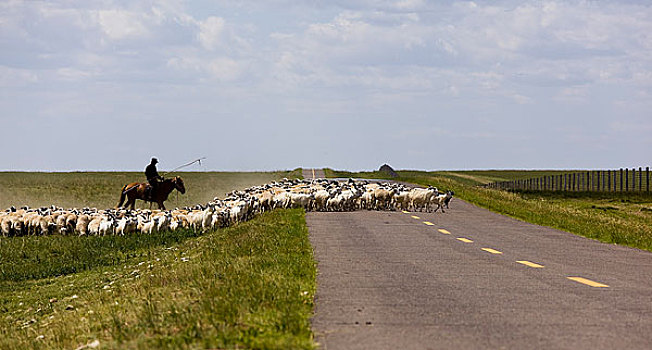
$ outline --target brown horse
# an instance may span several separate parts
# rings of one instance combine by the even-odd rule
[[[146,199],[146,189],[148,185],[147,183],[131,183],[124,186],[121,192],[120,201],[116,207],[121,208],[126,196],[128,199],[126,203],[125,202],[124,208],[131,207],[132,211],[135,207],[135,203],[137,199],[158,203],[159,209],[166,210],[163,202],[167,200],[170,193],[175,189],[184,194],[185,192],[185,188],[182,178],[177,176],[171,179],[166,179],[159,183],[156,191],[151,194],[152,199]]]

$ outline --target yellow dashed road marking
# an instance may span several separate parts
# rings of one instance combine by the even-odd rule
[[[518,263],[534,268],[543,268],[544,266],[539,264],[528,261],[515,261]]]
[[[448,231],[444,229],[438,229],[438,230],[440,233],[449,235],[452,234]]]
[[[422,219],[420,217],[412,215],[411,217],[414,219]]]
[[[569,279],[577,282],[580,283],[594,287],[604,288],[609,287],[608,285],[597,282],[580,277],[566,277]]]
[[[472,243],[473,241],[466,238],[461,237],[457,237],[459,238],[455,238],[458,240],[465,243]]]
[[[424,221],[423,223],[429,226],[434,226],[434,225],[433,223],[428,221]]]
[[[489,248],[480,248],[483,250],[490,253],[495,254],[503,254],[502,252]]]
[[[409,214],[411,212],[403,210],[402,212],[406,214]]]

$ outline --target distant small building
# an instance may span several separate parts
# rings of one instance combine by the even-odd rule
[[[379,172],[384,173],[392,177],[398,177],[398,175],[392,167],[387,164],[383,164],[379,169]]]

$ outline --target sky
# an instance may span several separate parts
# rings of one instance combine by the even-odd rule
[[[0,13],[0,170],[43,171],[143,170],[152,156],[158,157],[161,172],[203,156],[207,160],[186,170],[248,171],[322,167],[351,170],[372,170],[386,162],[396,169],[446,170],[465,169],[576,169],[650,166],[652,143],[652,2],[631,0],[573,1],[278,0],[255,1],[105,0],[20,1],[1,0]]]

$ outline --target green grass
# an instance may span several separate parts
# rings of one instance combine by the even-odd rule
[[[113,207],[118,203],[122,186],[128,183],[145,181],[143,173],[127,172],[82,172],[60,173],[4,172],[0,172],[0,208],[7,208],[13,205],[17,207],[25,205],[32,207],[37,207],[55,205],[59,207],[70,208],[94,207],[103,209]],[[182,176],[187,191],[185,195],[181,195],[176,191],[172,192],[166,204],[168,208],[180,207],[206,203],[216,197],[223,198],[226,193],[234,189],[240,189],[284,178],[296,178],[301,176],[301,171],[298,169],[293,171],[261,172],[238,173],[234,172],[177,172],[170,176]],[[139,208],[148,208],[149,204],[145,205],[143,201],[137,201]]]
[[[98,340],[102,348],[115,349],[214,348],[314,348],[309,320],[312,314],[316,270],[302,210],[280,210],[263,214],[249,222],[196,237],[182,233],[178,238],[163,234],[146,243],[137,243],[128,237],[81,239],[82,243],[70,242],[68,237],[13,239],[2,242],[2,266],[26,264],[10,272],[3,272],[0,284],[0,349],[27,349],[74,348]],[[22,258],[19,253],[5,256],[12,249],[18,251],[27,247],[37,250],[41,264],[34,264],[34,253]],[[92,266],[81,272],[70,274],[67,270],[76,266]],[[102,252],[103,259],[79,250],[93,251],[93,246]],[[69,267],[48,269],[43,264]],[[110,254],[112,247],[116,248],[114,255]],[[80,261],[70,262],[71,257]]]
[[[551,227],[609,243],[615,243],[652,251],[652,195],[643,193],[547,192],[509,192],[483,188],[477,186],[491,182],[565,173],[561,171],[454,171],[435,172],[415,171],[398,171],[399,177],[394,179],[426,186],[431,185],[436,186],[441,190],[451,189],[455,191],[455,196],[492,211],[535,224]],[[355,173],[329,170],[326,176],[343,177],[387,178],[384,174],[373,172]],[[454,201],[450,208],[454,210]]]
[[[130,259],[142,256],[142,252],[150,250],[160,246],[167,246],[181,242],[189,238],[199,236],[198,232],[192,230],[161,231],[148,235],[108,236],[91,236],[85,237],[53,235],[49,236],[29,236],[5,238],[0,239],[0,282],[9,281],[19,281],[52,277],[80,272],[100,266],[119,265],[124,263]]]

